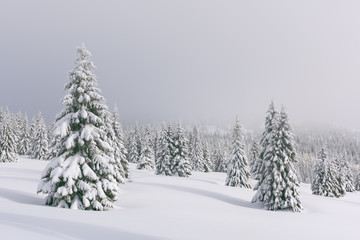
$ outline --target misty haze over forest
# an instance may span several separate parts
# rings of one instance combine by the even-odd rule
[[[67,1],[2,1],[0,11],[0,26],[3,35],[0,40],[1,54],[0,74],[1,78],[0,103],[14,112],[21,111],[35,116],[40,110],[48,123],[52,122],[56,113],[60,111],[63,86],[67,81],[74,57],[75,47],[84,42],[93,53],[99,85],[110,106],[117,104],[120,110],[120,120],[126,126],[136,121],[158,125],[163,121],[204,122],[211,124],[231,126],[236,114],[246,128],[257,129],[263,126],[264,113],[272,99],[278,105],[284,104],[294,126],[305,125],[344,127],[359,130],[360,115],[357,110],[360,97],[358,93],[360,74],[359,67],[360,37],[359,25],[360,17],[357,11],[360,3],[356,1],[192,1],[109,1],[105,3],[96,1],[74,1],[70,9]]]

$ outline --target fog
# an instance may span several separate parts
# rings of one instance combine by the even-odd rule
[[[76,47],[84,42],[93,55],[98,83],[109,106],[118,105],[122,122],[126,125],[135,121],[154,123],[180,119],[186,122],[203,122],[218,124],[232,123],[237,115],[244,125],[251,128],[262,126],[267,108],[272,99],[278,107],[284,105],[292,122],[297,125],[307,124],[340,126],[360,130],[360,113],[358,105],[360,101],[360,26],[360,1],[288,1],[216,1],[212,0],[196,1],[192,0],[166,1],[92,1],[86,0],[68,1],[31,1],[3,0],[0,4],[0,106],[8,106],[12,112],[22,111],[31,116],[41,111],[49,123],[62,108],[60,101],[66,93],[63,89],[76,56]]]

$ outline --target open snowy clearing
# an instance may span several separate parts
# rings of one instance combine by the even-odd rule
[[[48,162],[44,161],[21,158],[18,163],[0,163],[0,231],[2,235],[1,239],[161,239],[358,239],[356,216],[360,216],[360,193],[347,193],[344,198],[335,199],[311,195],[310,184],[301,184],[301,199],[305,210],[300,213],[285,211],[272,212],[262,209],[261,205],[249,203],[255,192],[250,189],[233,188],[224,186],[225,173],[207,173],[193,172],[192,176],[188,178],[157,176],[151,172],[135,169],[135,165],[131,164],[131,171],[133,182],[122,185],[122,192],[116,204],[117,209],[102,212],[61,209],[44,205],[44,196],[35,194],[42,170]]]

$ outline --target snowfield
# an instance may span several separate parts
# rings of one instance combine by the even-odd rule
[[[44,205],[44,196],[37,195],[36,191],[42,170],[48,162],[24,158],[20,158],[18,163],[0,163],[0,225],[1,239],[37,239],[164,239],[292,239],[359,239],[357,218],[360,214],[360,193],[347,193],[345,197],[336,199],[312,195],[309,184],[301,184],[301,198],[304,209],[301,213],[295,213],[288,211],[279,211],[275,212],[264,210],[260,204],[249,203],[255,193],[252,189],[233,188],[225,186],[226,173],[207,173],[195,172],[188,178],[157,176],[152,172],[144,170],[136,170],[134,164],[130,165],[133,182],[121,186],[122,192],[116,204],[117,208],[102,212],[61,209]]]

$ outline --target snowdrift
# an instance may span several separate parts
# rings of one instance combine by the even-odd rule
[[[358,228],[357,216],[360,216],[360,193],[347,193],[345,197],[338,199],[312,195],[309,184],[301,184],[300,195],[304,209],[301,213],[295,213],[288,211],[279,211],[275,212],[264,210],[260,204],[249,203],[255,193],[252,189],[235,188],[225,186],[226,175],[222,173],[205,173],[195,172],[188,178],[157,176],[151,171],[137,170],[135,165],[131,165],[132,183],[128,183],[122,186],[122,191],[115,209],[103,212],[70,210],[44,206],[44,196],[35,194],[41,173],[47,162],[25,158],[21,158],[18,163],[0,163],[0,225],[1,239],[102,239],[278,239],[358,239],[357,226]]]

